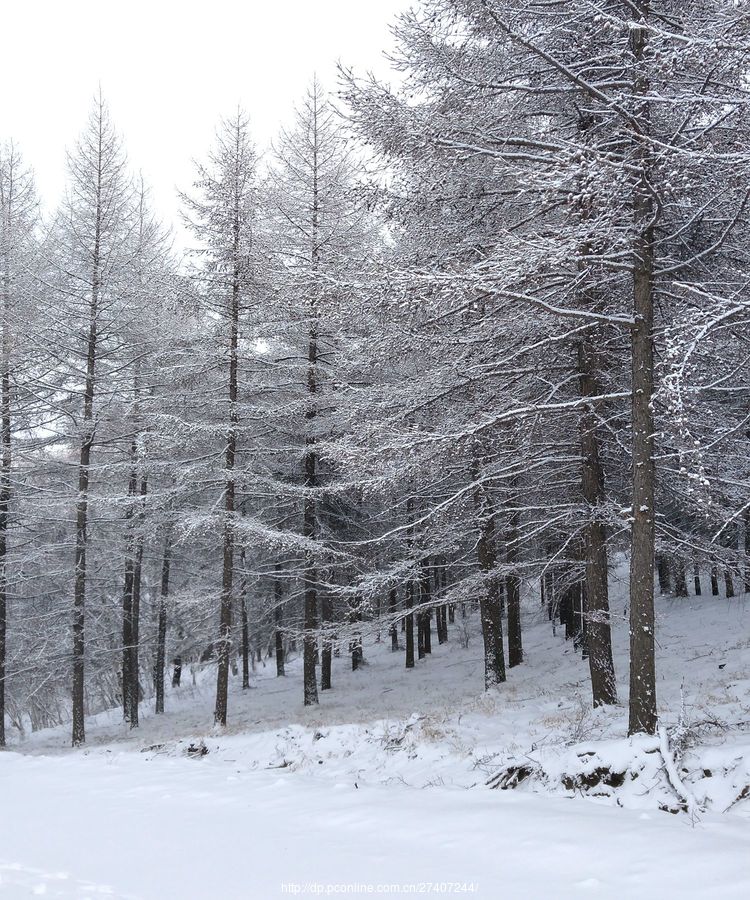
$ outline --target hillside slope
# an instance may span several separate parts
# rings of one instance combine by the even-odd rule
[[[689,597],[658,600],[659,708],[677,764],[677,777],[696,805],[674,817],[658,810],[688,808],[671,781],[658,739],[626,738],[626,709],[589,710],[587,666],[529,598],[525,610],[526,663],[510,672],[508,683],[486,695],[482,690],[481,648],[474,621],[458,621],[449,641],[410,672],[384,642],[366,645],[366,668],[352,673],[345,655],[334,661],[334,690],[322,694],[318,708],[303,707],[299,661],[290,662],[287,678],[275,679],[272,663],[256,672],[251,690],[243,692],[232,678],[229,727],[221,735],[211,728],[214,671],[209,666],[167,697],[167,714],[157,717],[146,708],[141,728],[129,732],[116,709],[88,722],[88,747],[70,751],[67,731],[55,729],[25,737],[0,757],[0,896],[107,896],[153,898],[254,897],[344,893],[342,885],[360,884],[360,894],[418,892],[408,884],[435,882],[434,893],[464,893],[479,897],[706,897],[745,897],[750,893],[750,791],[750,720],[750,600]],[[621,580],[613,583],[614,638],[621,704],[625,699],[627,630]],[[489,790],[487,782],[523,765],[520,790]],[[464,627],[470,643],[460,646]]]

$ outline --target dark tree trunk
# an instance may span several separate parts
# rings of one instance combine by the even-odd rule
[[[327,630],[323,639],[321,659],[321,690],[330,690],[332,686],[332,642]],[[329,625],[331,617],[331,608],[330,599],[326,591],[324,592],[321,599],[321,612],[323,625],[326,630]]]
[[[164,687],[166,652],[167,612],[171,558],[171,530],[168,526],[165,536],[161,575],[161,579],[157,635],[157,648],[155,668],[155,711],[158,715],[164,712]]]
[[[182,658],[178,656],[173,659],[173,666],[172,687],[177,688],[181,686],[182,663]]]
[[[406,668],[413,668],[415,664],[414,647],[414,616],[412,612],[408,612],[404,619],[405,623],[405,664]],[[411,578],[406,582],[405,593],[405,605],[408,610],[412,610],[414,603],[414,583]]]
[[[687,597],[688,593],[686,577],[685,559],[679,556],[675,558],[674,568],[675,574],[675,596],[680,597]]]
[[[414,615],[411,611],[414,605],[415,590],[414,579],[410,576],[405,588],[405,606],[409,611],[404,620],[405,634],[405,668],[413,668],[415,664],[414,649]],[[409,525],[407,532],[407,545],[410,554],[413,547],[413,530],[412,523],[414,504],[413,498],[408,496],[406,504],[407,518]]]
[[[425,656],[425,644],[424,611],[420,608],[416,615],[417,629],[417,645],[418,659],[422,660]],[[418,582],[417,583],[415,593],[421,602],[421,593]]]
[[[593,352],[589,339],[584,337],[578,343],[578,369],[580,395],[589,400],[581,416],[580,427],[582,459],[581,480],[583,497],[588,513],[584,529],[585,574],[586,583],[585,634],[585,645],[588,656],[594,707],[617,703],[616,684],[612,652],[608,590],[608,558],[605,526],[600,514],[605,498],[604,472],[600,460],[596,403],[595,398],[600,392],[596,377]]]
[[[431,654],[432,646],[431,621],[432,617],[431,602],[432,598],[430,577],[429,560],[423,560],[421,564],[422,574],[420,581],[421,604],[423,605],[423,645],[425,654]]]
[[[135,516],[134,504],[138,489],[137,445],[135,439],[130,446],[130,463],[131,467],[128,486],[128,506],[125,514],[127,543],[125,557],[122,610],[122,692],[123,714],[125,721],[130,721],[131,703],[131,686],[133,638],[133,600],[136,540],[134,532],[133,520]]]
[[[391,651],[396,653],[399,649],[398,632],[395,618],[398,604],[398,596],[396,588],[391,588],[389,595],[389,612],[392,619],[392,623],[389,630],[391,641]]]
[[[232,256],[232,287],[229,312],[229,357],[228,380],[229,419],[226,437],[224,499],[222,581],[220,605],[219,634],[217,645],[217,682],[214,720],[217,725],[226,727],[228,707],[228,688],[230,664],[232,616],[233,612],[235,533],[235,502],[236,494],[235,469],[239,420],[238,401],[238,352],[240,309],[240,248],[241,226],[240,198],[241,186],[237,177],[233,186],[234,202],[232,224],[233,237]]]
[[[135,552],[133,574],[131,650],[129,656],[129,662],[130,668],[128,678],[129,695],[128,700],[128,719],[131,728],[139,727],[139,703],[140,699],[139,658],[140,604],[142,581],[143,542],[143,526],[144,506],[147,489],[146,477],[142,477],[140,485],[141,508],[138,516],[137,533],[135,539]]]
[[[496,564],[494,516],[486,510],[480,525],[480,536],[477,549],[480,568],[488,579],[480,598],[480,613],[484,646],[484,656],[485,690],[504,682],[506,678],[502,620],[498,577],[492,574]]]
[[[711,567],[710,572],[711,592],[712,596],[719,596],[718,569],[717,564],[712,564]]]
[[[240,591],[241,603],[241,617],[242,639],[241,653],[242,661],[242,690],[250,689],[250,661],[250,650],[249,621],[248,615],[247,600],[248,585],[247,583],[246,564],[246,556],[244,546],[240,552],[242,571],[242,575]]]
[[[657,725],[654,618],[654,563],[655,543],[654,500],[655,496],[654,425],[652,407],[654,380],[653,327],[654,319],[653,288],[654,258],[654,207],[650,182],[650,147],[647,138],[639,138],[634,147],[634,164],[640,171],[633,198],[635,237],[633,243],[633,304],[634,324],[631,330],[632,382],[632,537],[630,572],[630,671],[629,734],[641,733],[654,734]],[[644,69],[648,31],[645,24],[650,12],[649,0],[636,0],[630,38],[636,72],[633,85],[633,93],[639,104],[636,114],[641,132],[647,136],[650,131],[650,85]]]
[[[512,668],[522,663],[523,659],[520,600],[520,579],[513,569],[518,560],[518,534],[520,514],[516,509],[511,509],[509,514],[507,534],[508,538],[506,553],[506,559],[511,571],[507,576],[505,582],[507,609],[508,641],[508,666]]]
[[[694,588],[696,596],[701,596],[702,593],[699,567],[696,561],[694,565]]]
[[[441,645],[447,642],[447,612],[445,604],[442,604],[436,608],[436,626],[438,642]]]
[[[282,595],[283,597],[282,586],[280,577],[281,565],[277,563],[275,567],[274,590],[274,611],[275,641],[276,653],[275,651],[276,671],[277,677],[283,677],[285,674],[285,664],[282,626],[283,622]]]
[[[657,570],[660,594],[670,594],[672,589],[671,584],[671,569],[668,556],[661,552],[657,557]]]
[[[479,604],[484,650],[484,682],[486,690],[506,680],[501,611],[497,576],[493,573],[496,566],[495,523],[486,493],[480,483],[478,461],[474,460],[472,467],[471,476],[476,486],[474,490],[474,505],[477,515],[479,536],[477,543],[477,553],[479,566],[484,578]]]
[[[725,595],[727,598],[731,598],[735,596],[732,574],[730,570],[726,568],[724,569],[725,591]]]
[[[314,705],[318,703],[318,696],[316,674],[317,641],[316,637],[317,619],[317,603],[316,574],[315,569],[309,558],[305,569],[304,584],[304,593],[303,678],[304,705]],[[306,511],[305,522],[314,521],[314,511],[309,514]],[[314,507],[314,501],[305,501],[305,508]],[[306,533],[311,529],[305,528]]]
[[[361,667],[363,662],[363,650],[361,637],[359,635],[355,635],[351,647],[351,652],[352,670],[355,671]]]
[[[89,310],[89,326],[87,348],[87,363],[77,485],[74,587],[72,689],[72,744],[77,747],[85,742],[84,669],[85,637],[85,601],[86,597],[88,500],[91,453],[94,439],[94,424],[93,411],[98,333],[98,313],[100,254],[100,208],[101,178],[97,186],[97,215],[91,299]]]
[[[447,606],[443,601],[436,609],[436,619],[438,639],[439,644],[446,643],[448,638],[447,629]],[[435,570],[435,590],[438,595],[443,596],[445,589],[445,561],[443,558],[440,565]]]
[[[305,486],[308,492],[304,501],[303,526],[303,536],[314,541],[316,534],[316,503],[313,493],[317,479],[316,467],[317,460],[314,448],[314,438],[310,432],[316,414],[314,399],[317,389],[317,338],[314,325],[311,323],[308,350],[308,384],[309,404],[306,416],[308,423],[308,434],[306,438],[305,469]],[[303,669],[304,705],[313,705],[318,703],[318,696],[316,674],[317,639],[315,634],[317,627],[317,573],[311,556],[308,551],[306,560],[304,576],[304,614]]]

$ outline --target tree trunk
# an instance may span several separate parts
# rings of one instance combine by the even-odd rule
[[[640,171],[633,198],[635,236],[633,244],[633,303],[634,323],[631,333],[632,375],[632,542],[630,568],[630,673],[629,734],[641,733],[654,734],[657,725],[654,618],[654,563],[655,543],[654,500],[655,495],[654,426],[652,407],[654,376],[653,338],[654,208],[649,180],[651,164],[648,138],[634,140],[634,164]],[[639,108],[636,113],[641,131],[647,136],[650,130],[650,83],[644,72],[647,37],[646,21],[650,11],[649,0],[635,0],[636,15],[630,31],[630,39],[636,70],[633,87],[634,96],[639,99]]]
[[[711,592],[712,596],[719,596],[718,572],[718,568],[716,564],[711,564],[710,574]]]
[[[165,533],[163,557],[162,562],[157,637],[157,648],[155,668],[155,713],[160,714],[164,712],[164,687],[166,652],[167,614],[167,604],[169,592],[169,585],[171,558],[171,529],[168,525]]]
[[[675,559],[674,569],[675,573],[675,596],[680,597],[687,597],[688,593],[686,577],[685,559],[678,555]]]
[[[389,630],[391,641],[391,651],[396,653],[399,649],[398,634],[395,618],[398,602],[397,588],[391,588],[389,595],[389,611],[392,618],[392,623]]]
[[[724,568],[725,591],[725,595],[727,598],[731,598],[735,596],[732,574],[728,568]]]
[[[238,407],[238,350],[240,295],[240,239],[239,182],[234,187],[233,238],[233,258],[232,289],[229,313],[229,361],[228,382],[229,420],[226,439],[224,501],[222,579],[219,625],[219,636],[217,644],[217,683],[214,719],[217,725],[226,727],[227,717],[229,670],[230,666],[235,532],[235,466],[239,420]]]
[[[413,668],[415,664],[414,651],[414,615],[411,611],[414,605],[415,588],[413,579],[410,575],[405,588],[405,606],[409,611],[404,619],[405,637],[405,668]],[[408,497],[406,504],[407,519],[409,524],[407,531],[407,546],[410,556],[413,548],[413,530],[412,521],[413,517],[414,501],[412,497]]]
[[[493,574],[496,564],[495,530],[494,517],[490,509],[486,494],[479,482],[479,463],[475,460],[472,466],[471,477],[475,484],[473,501],[477,515],[479,535],[477,543],[477,554],[479,566],[484,578],[479,604],[484,650],[484,682],[486,690],[506,680],[501,611],[497,577]]]
[[[131,650],[129,657],[129,663],[130,667],[128,680],[129,688],[129,701],[128,720],[131,728],[139,727],[139,702],[140,698],[139,657],[140,605],[142,578],[143,544],[143,522],[145,498],[147,490],[147,483],[146,478],[142,476],[140,486],[141,507],[138,518],[133,574],[132,611]]]
[[[329,636],[325,635],[323,639],[321,658],[321,690],[330,690],[332,686],[332,643]],[[330,599],[326,591],[324,592],[321,601],[321,611],[322,621],[325,628],[330,621],[331,616]]]
[[[241,649],[242,661],[242,690],[249,689],[250,685],[249,674],[250,674],[249,655],[250,650],[249,645],[249,625],[247,603],[247,589],[246,558],[244,546],[241,548],[241,555],[242,575],[240,592],[241,598],[241,611],[242,645]]]
[[[405,668],[413,668],[415,664],[414,649],[414,616],[412,612],[408,612],[404,619],[405,625]],[[408,610],[412,610],[414,603],[414,581],[410,578],[407,582],[405,588],[405,605]]]
[[[86,575],[87,575],[88,499],[91,453],[95,429],[93,406],[94,402],[98,332],[100,277],[101,199],[102,176],[101,171],[101,147],[99,158],[100,166],[97,182],[96,217],[92,273],[92,286],[89,310],[86,374],[78,469],[74,582],[72,687],[72,745],[79,746],[85,742],[84,671]]]
[[[667,594],[671,593],[671,569],[668,557],[664,552],[657,555],[657,569],[660,594]]]
[[[128,504],[125,515],[126,543],[122,609],[122,693],[123,715],[125,721],[129,721],[131,706],[131,686],[130,682],[132,670],[131,658],[133,643],[133,600],[135,557],[135,539],[133,521],[135,514],[134,504],[138,489],[137,446],[134,439],[130,448],[131,465],[128,488]]]
[[[318,704],[318,695],[315,666],[316,662],[317,592],[316,584],[317,578],[316,570],[310,552],[307,550],[304,577],[304,615],[303,662],[304,706]],[[308,492],[304,502],[303,535],[310,540],[314,540],[316,532],[315,498]],[[316,481],[316,455],[313,449],[313,438],[308,435],[305,459],[305,485],[309,492],[314,488]],[[315,361],[317,357],[316,340],[311,332],[309,348],[309,369],[308,388],[311,395],[315,393]],[[312,420],[315,414],[312,406],[307,413],[308,420]]]
[[[172,687],[177,688],[181,686],[182,663],[182,658],[178,656],[173,659],[173,666]]]
[[[578,342],[578,364],[580,397],[590,399],[580,418],[580,432],[582,459],[581,480],[583,497],[587,507],[587,517],[584,529],[585,573],[586,585],[585,632],[594,707],[617,703],[616,684],[612,652],[608,590],[608,558],[605,526],[601,518],[601,507],[605,499],[604,472],[600,462],[597,415],[595,398],[600,392],[596,377],[592,348],[587,337]]]
[[[702,593],[699,567],[697,561],[694,565],[694,588],[696,596],[701,596]]]
[[[275,567],[274,590],[274,610],[275,644],[276,649],[275,656],[277,677],[283,677],[285,674],[285,663],[282,626],[283,622],[282,597],[282,586],[280,577],[281,565],[276,562]]]
[[[421,601],[422,605],[428,604],[423,608],[423,644],[425,654],[431,654],[432,644],[431,624],[432,612],[430,605],[431,601],[431,587],[429,569],[429,560],[423,560],[421,564],[422,571],[422,576],[420,580],[420,587]]]
[[[506,555],[506,560],[511,569],[505,580],[508,630],[508,664],[510,668],[514,667],[522,663],[523,659],[520,600],[520,577],[512,570],[518,559],[518,534],[520,514],[516,509],[510,509],[507,532],[508,536]]]

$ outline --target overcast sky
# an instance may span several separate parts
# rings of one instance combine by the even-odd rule
[[[316,71],[323,83],[335,87],[335,60],[388,77],[388,65],[381,53],[393,44],[389,29],[396,13],[410,5],[406,0],[178,0],[25,0],[4,4],[2,53],[3,85],[0,94],[0,139],[13,137],[36,174],[38,188],[47,206],[57,203],[65,180],[65,148],[71,146],[85,121],[92,98],[100,82],[118,130],[123,134],[132,168],[142,170],[153,191],[156,209],[172,225],[177,214],[176,189],[190,187],[193,158],[202,156],[211,142],[218,117],[232,112],[240,102],[250,114],[254,136],[261,147],[271,139]]]

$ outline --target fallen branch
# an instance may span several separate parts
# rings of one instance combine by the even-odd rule
[[[687,811],[692,816],[696,814],[700,811],[700,807],[695,797],[683,783],[677,771],[674,758],[669,747],[667,731],[665,726],[661,725],[658,730],[660,745],[660,750],[665,766],[666,771],[670,784],[681,800],[685,803]]]

